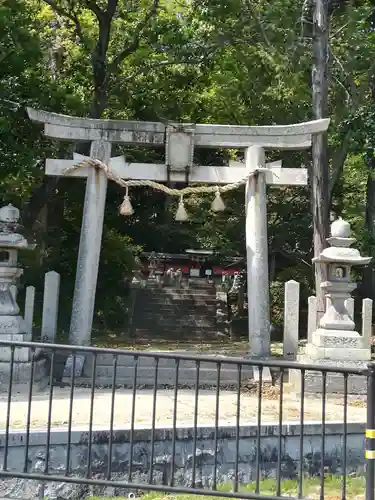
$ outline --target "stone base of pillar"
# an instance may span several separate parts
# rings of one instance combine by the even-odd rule
[[[322,328],[318,328],[312,335],[311,341],[308,346],[327,349],[339,349],[342,355],[338,354],[338,357],[332,358],[330,355],[326,356],[318,355],[315,357],[322,358],[340,359],[344,356],[343,360],[348,358],[344,351],[355,350],[368,351],[370,354],[370,350],[365,346],[363,337],[358,332],[342,330],[329,330]],[[360,358],[366,360],[371,358]]]
[[[317,346],[313,344],[308,344],[305,349],[305,353],[312,362],[317,363],[321,360],[353,361],[363,362],[371,360],[371,353],[370,349],[363,348],[345,347],[346,346],[325,347]]]
[[[20,316],[12,315],[0,315],[0,338],[4,340],[12,340],[6,336],[18,334],[20,335],[24,335],[19,333],[26,331],[24,319]],[[23,336],[21,339],[26,341],[26,338]],[[17,339],[12,339],[15,340]]]
[[[20,363],[30,362],[32,354],[30,348],[25,346],[26,347],[16,347],[14,351],[14,362],[22,362]],[[32,334],[25,334],[21,333],[13,334],[0,334],[0,340],[4,341],[23,342],[30,342],[32,338]],[[6,363],[10,363],[11,357],[11,348],[6,346],[0,348],[0,362]]]
[[[301,363],[301,368],[303,368],[302,364],[315,364],[330,367],[341,367],[357,369],[365,369],[367,366],[367,361],[347,360],[332,360],[321,358],[322,359],[311,358],[308,354],[297,356],[297,361]],[[304,378],[305,384],[305,393],[310,393],[321,394],[323,390],[323,380],[322,373],[315,371],[306,370]],[[344,394],[344,390],[345,384],[344,379],[344,375],[339,373],[327,373],[326,378],[326,394],[333,393]],[[348,375],[348,394],[363,395],[367,393],[367,378],[363,375]],[[293,388],[298,394],[301,390],[301,370],[289,370],[289,382]]]
[[[12,384],[12,393],[14,394],[18,392],[26,392],[29,390],[31,378],[31,374],[32,362],[19,362],[15,361],[13,365]],[[33,392],[37,392],[45,389],[49,382],[49,378],[46,374],[45,364],[45,360],[35,361],[34,363]],[[0,362],[0,392],[9,392],[10,365],[11,366],[9,362]]]

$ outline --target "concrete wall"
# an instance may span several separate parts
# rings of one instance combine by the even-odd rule
[[[214,447],[215,427],[202,427],[197,430],[196,473],[197,485],[208,485],[212,483],[214,467]],[[217,480],[223,482],[231,482],[234,476],[236,448],[236,427],[230,426],[219,428],[217,455]],[[191,482],[194,428],[181,428],[176,430],[175,484],[189,486]],[[256,467],[257,425],[239,427],[239,482],[248,482],[255,479]],[[300,426],[295,423],[285,423],[282,428],[282,447],[281,452],[283,478],[295,478],[298,473],[300,437]],[[173,431],[169,428],[155,430],[154,479],[155,484],[166,484],[169,482]],[[261,429],[261,448],[260,465],[262,478],[275,478],[279,453],[278,444],[279,429],[277,425],[264,425]],[[133,466],[132,482],[140,484],[148,481],[148,475],[151,450],[151,429],[137,429],[134,433]],[[303,455],[304,471],[313,476],[319,473],[322,427],[319,423],[305,423],[303,435],[304,451]],[[341,474],[343,437],[343,423],[329,422],[326,426],[325,455],[324,460],[327,473]],[[113,434],[112,467],[112,479],[128,481],[130,431],[126,428],[115,430]],[[365,423],[348,423],[347,452],[348,473],[363,473]],[[76,428],[71,435],[71,467],[74,475],[85,475],[88,453],[88,432]],[[107,472],[109,430],[95,430],[93,434],[92,457],[92,472],[98,478]],[[63,474],[67,450],[68,434],[66,430],[52,430],[51,437],[49,471],[54,474]],[[38,484],[23,480],[0,481],[0,497],[31,499],[37,494]],[[47,433],[34,431],[30,434],[29,471],[44,470]],[[9,470],[21,471],[25,457],[25,432],[12,431],[9,443]],[[82,486],[56,483],[46,486],[46,497],[58,493],[61,498],[78,499],[92,491]],[[97,487],[94,494],[118,495],[124,494],[124,489]],[[0,467],[4,456],[4,431],[0,433]]]

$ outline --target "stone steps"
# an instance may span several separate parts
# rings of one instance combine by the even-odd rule
[[[191,327],[161,327],[149,326],[145,328],[136,328],[134,336],[135,338],[144,337],[151,339],[160,338],[176,340],[177,337],[180,340],[205,340],[203,339],[217,340],[218,336],[218,332],[216,328],[210,327],[202,327],[198,329]]]
[[[216,303],[207,303],[207,302],[199,304],[194,303],[190,304],[185,301],[181,301],[181,303],[171,303],[155,301],[143,301],[137,305],[144,311],[153,310],[157,307],[162,311],[178,310],[193,312],[204,312],[208,310],[212,311],[216,311]]]
[[[213,338],[217,338],[216,321],[216,308],[217,304],[215,287],[204,282],[201,289],[161,288],[141,289],[137,297],[133,318],[133,334],[135,338],[141,333],[150,338],[162,336],[180,338]]]
[[[170,304],[175,304],[181,302],[185,302],[192,305],[207,304],[216,304],[217,302],[216,297],[209,297],[205,296],[199,297],[193,297],[189,296],[185,297],[179,296],[161,295],[149,297],[143,295],[142,298],[145,301],[150,302],[154,302]]]
[[[157,383],[158,386],[174,386],[176,373],[174,360],[160,359],[159,364]],[[154,386],[155,382],[154,375],[154,364],[153,360],[147,360],[146,365],[140,357],[137,372],[137,378],[136,382],[138,386],[146,385],[149,386]],[[181,360],[179,371],[179,386],[195,386],[197,370],[194,361],[193,363]],[[119,364],[116,373],[116,385],[132,387],[134,382],[134,367],[133,362],[128,358],[129,364]],[[199,373],[199,386],[215,386],[217,379],[216,363],[206,363],[201,363],[201,367]],[[112,385],[113,369],[112,364],[98,364],[96,368],[96,385]],[[225,364],[221,366],[220,379],[221,385],[236,385],[238,380],[238,371],[235,365]],[[241,380],[245,381],[253,377],[253,370],[251,366],[243,366],[241,374]],[[91,375],[77,378],[76,383],[91,385]],[[91,363],[87,359],[85,367],[85,374],[91,374]],[[68,378],[63,382],[69,382]],[[103,361],[109,361],[108,358]]]
[[[157,315],[150,313],[146,314],[139,317],[135,316],[138,325],[143,324],[149,323],[150,321],[160,325],[190,326],[201,327],[210,326],[214,326],[212,319],[202,315],[194,317],[194,316],[183,315],[179,316],[177,314]]]
[[[136,356],[138,356],[138,367],[153,367],[155,364],[155,358],[152,356],[145,356],[141,353],[137,351]],[[123,366],[129,367],[134,365],[134,355],[127,354],[125,355],[118,355],[118,359],[117,363],[118,367]],[[113,360],[113,354],[101,354],[97,356],[97,365],[104,366],[112,366]],[[201,369],[205,368],[206,369],[216,370],[217,363],[215,360],[215,356],[212,356],[212,361],[208,362],[209,361],[200,362]],[[159,358],[159,367],[173,367],[175,363],[175,360],[171,358]],[[189,369],[196,367],[196,360],[184,360],[180,359],[180,368]],[[226,362],[222,363],[222,368],[227,370],[233,369],[237,366]],[[188,355],[193,354],[185,351],[175,351],[176,354],[184,354]],[[155,352],[155,355],[162,355],[164,352]],[[88,357],[87,362],[90,362],[90,357]]]

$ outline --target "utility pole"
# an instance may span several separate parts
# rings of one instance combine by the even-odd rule
[[[328,235],[329,213],[329,175],[327,133],[323,132],[312,137],[312,145],[311,199],[313,218],[313,235],[314,257],[317,257],[326,246],[326,239]],[[313,44],[312,95],[313,115],[315,119],[327,118],[328,105],[328,46],[329,42],[328,7],[329,0],[312,0],[313,8]],[[315,264],[315,280],[317,303],[317,320],[319,321],[324,312],[325,304],[320,284],[327,279],[327,270],[325,265]]]

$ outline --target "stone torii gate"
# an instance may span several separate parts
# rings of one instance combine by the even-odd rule
[[[325,119],[292,125],[278,126],[241,126],[198,124],[177,124],[169,123],[105,120],[72,117],[28,108],[30,120],[44,124],[44,132],[47,137],[63,140],[91,142],[90,157],[106,163],[120,177],[126,179],[182,182],[220,184],[234,183],[249,175],[246,187],[246,240],[249,310],[249,333],[252,356],[269,356],[270,334],[267,222],[266,185],[307,185],[307,170],[300,168],[281,168],[281,162],[266,164],[264,150],[273,149],[301,150],[311,147],[312,135],[327,131],[329,120]],[[68,177],[83,177],[87,179],[70,329],[70,343],[77,345],[90,345],[91,335],[107,187],[107,177],[101,170],[90,167],[83,167],[67,173]],[[112,143],[135,145],[164,146],[166,150],[165,164],[149,164],[127,163],[124,157],[111,158]],[[193,166],[194,147],[229,148],[245,150],[245,163],[230,162],[229,167],[203,166]],[[45,174],[51,176],[63,176],[67,168],[77,163],[82,157],[78,155],[71,160],[47,159]]]

